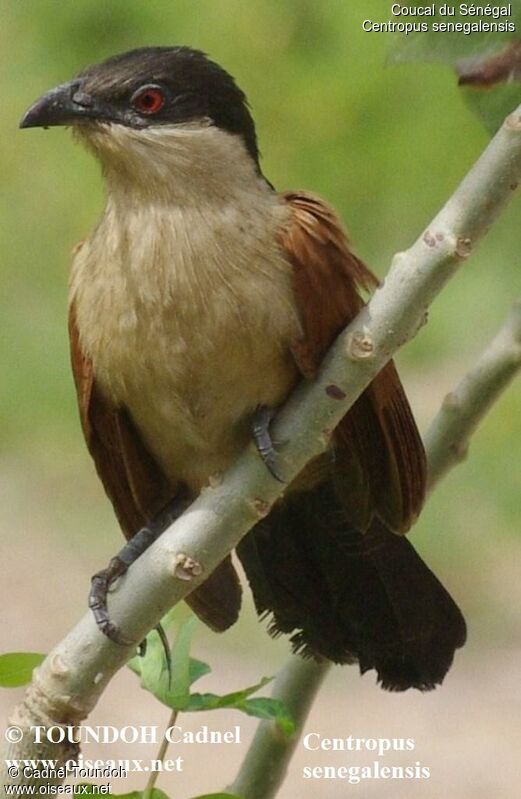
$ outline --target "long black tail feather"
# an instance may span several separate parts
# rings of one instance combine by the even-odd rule
[[[360,533],[349,525],[332,483],[327,482],[311,491],[291,495],[282,502],[243,539],[237,551],[250,583],[258,614],[271,614],[270,633],[290,633],[294,651],[307,656],[323,656],[337,663],[358,663],[362,673],[375,668],[382,687],[388,690],[402,691],[412,687],[427,691],[441,683],[452,663],[455,651],[465,643],[466,627],[462,614],[446,590],[418,555],[408,540],[389,531],[375,518],[366,533]]]

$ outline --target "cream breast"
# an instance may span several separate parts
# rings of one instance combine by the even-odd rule
[[[161,137],[112,126],[114,130],[92,133],[88,144],[101,152],[108,188],[107,206],[101,221],[76,255],[73,265],[70,295],[74,302],[82,350],[92,359],[98,386],[118,405],[127,407],[149,448],[172,480],[182,479],[196,491],[215,473],[227,467],[249,440],[252,413],[258,404],[280,405],[297,378],[288,346],[300,333],[293,295],[291,268],[278,246],[279,230],[289,222],[287,208],[256,172],[249,156],[237,159],[237,141],[233,136],[211,128],[168,131]],[[223,170],[218,181],[210,159],[230,164],[226,148],[233,147],[235,170]],[[113,169],[124,145],[125,170]],[[146,158],[154,165],[147,171]],[[132,158],[138,162],[132,173]]]

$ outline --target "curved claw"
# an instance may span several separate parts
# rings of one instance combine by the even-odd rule
[[[253,418],[252,431],[255,444],[258,451],[263,461],[271,475],[279,482],[285,484],[286,482],[279,472],[277,464],[277,453],[272,440],[270,432],[270,424],[276,412],[267,406],[260,405],[256,410]]]

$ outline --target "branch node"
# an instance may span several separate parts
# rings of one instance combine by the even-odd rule
[[[437,242],[441,240],[434,234],[430,230],[426,230],[423,236],[423,240],[425,244],[429,247],[433,248],[437,246]]]
[[[185,553],[177,553],[174,558],[172,573],[174,577],[184,581],[189,581],[203,573],[203,566],[197,561]]]
[[[505,129],[515,131],[521,131],[521,114],[517,110],[510,114],[505,120],[504,125]]]
[[[407,251],[400,251],[395,254],[392,259],[391,265],[391,269],[398,267],[401,262],[407,260]],[[385,278],[384,280],[380,287],[385,283]]]
[[[52,673],[57,677],[64,677],[70,673],[70,669],[66,662],[60,654],[56,653],[51,659],[50,664],[50,668]]]
[[[221,485],[223,481],[223,474],[218,472],[213,474],[209,476],[208,480],[208,484],[210,488],[216,488]]]
[[[271,507],[270,503],[260,498],[256,498],[248,503],[253,510],[256,516],[261,519],[266,517],[270,511]]]
[[[420,320],[418,326],[417,332],[428,323],[429,317],[429,309],[425,308],[422,313],[420,317]]]
[[[374,357],[374,344],[373,339],[366,329],[355,331],[348,335],[347,344],[347,355],[353,360],[364,360]]]
[[[458,259],[465,259],[469,257],[472,251],[472,242],[471,238],[462,236],[458,236],[456,241],[456,245],[454,253]]]
[[[459,410],[461,406],[460,400],[458,396],[455,392],[449,392],[445,397],[442,403],[443,409],[449,412],[455,412]]]
[[[326,448],[330,441],[334,431],[328,428],[324,428],[318,438],[321,447]]]
[[[455,462],[462,462],[466,460],[468,456],[469,450],[469,446],[468,441],[462,441],[458,442],[451,446],[451,450],[454,456]]]

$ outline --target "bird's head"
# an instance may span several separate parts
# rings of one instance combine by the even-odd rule
[[[121,169],[131,162],[133,170],[139,169],[139,162],[150,167],[152,161],[164,171],[161,155],[167,153],[169,143],[182,161],[188,157],[179,143],[196,142],[196,153],[189,160],[197,160],[197,156],[206,153],[206,161],[222,159],[224,151],[238,146],[258,172],[258,151],[254,123],[244,94],[229,74],[200,51],[185,47],[146,47],[120,54],[85,69],[72,80],[49,91],[32,104],[21,120],[20,127],[73,126],[76,132],[95,152],[104,164],[116,162]]]

